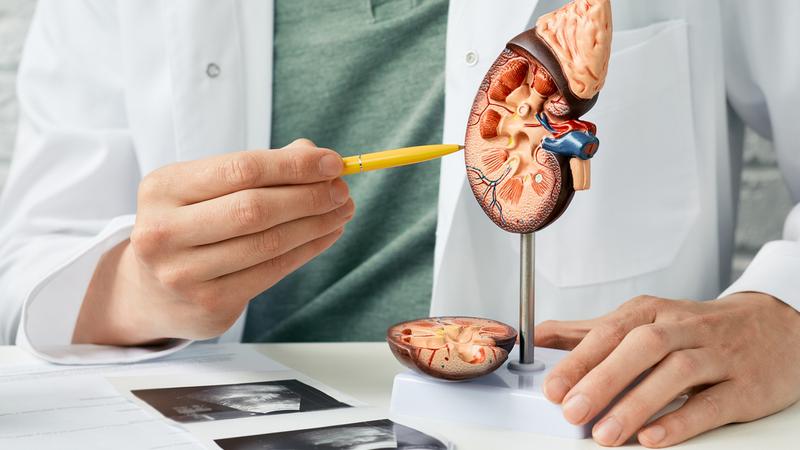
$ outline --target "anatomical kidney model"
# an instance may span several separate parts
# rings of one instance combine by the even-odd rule
[[[464,380],[492,372],[504,362],[514,345],[517,333],[512,327],[493,320],[465,317],[441,317],[439,318],[422,319],[401,323],[390,327],[387,333],[387,340],[392,351],[398,360],[410,368],[438,378],[453,380]]]
[[[487,215],[502,229],[517,233],[531,233],[549,225],[563,213],[576,190],[588,189],[590,185],[590,159],[596,152],[599,144],[594,124],[578,119],[594,105],[606,75],[611,43],[611,9],[607,0],[576,0],[562,8],[540,17],[535,27],[513,38],[490,68],[481,85],[472,106],[465,141],[465,159],[469,181],[475,197]]]
[[[594,124],[578,119],[595,104],[606,75],[611,41],[611,10],[608,0],[575,0],[562,8],[540,17],[534,28],[513,38],[490,68],[479,88],[470,113],[465,142],[465,159],[469,182],[476,198],[488,216],[503,230],[527,235],[549,225],[563,213],[576,191],[588,189],[590,184],[590,160],[599,146]],[[395,356],[408,367],[434,377],[451,380],[465,380],[492,372],[505,361],[516,340],[517,333],[512,327],[492,320],[462,317],[444,317],[415,320],[389,327],[387,339]],[[531,346],[532,316],[520,338]]]

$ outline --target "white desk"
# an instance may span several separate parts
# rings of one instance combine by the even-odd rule
[[[404,369],[394,358],[384,343],[329,343],[325,344],[257,344],[256,348],[268,356],[309,376],[372,405],[388,410],[393,376]],[[752,423],[731,425],[707,433],[675,448],[698,449],[739,450],[768,449],[772,450],[795,449],[800,445],[800,404],[796,404],[785,411]],[[427,422],[425,427],[442,435],[455,442],[459,450],[534,449],[549,450],[603,448],[588,440],[568,440],[537,435],[461,426],[440,422]],[[17,362],[31,357],[17,347],[0,347],[0,363]],[[422,424],[406,421],[410,425],[424,426]]]
[[[361,400],[388,410],[393,377],[405,368],[396,361],[384,343],[338,343],[334,344],[264,344],[257,346],[263,353],[334,388],[347,393]],[[702,435],[674,448],[698,449],[745,450],[765,449],[776,450],[800,448],[800,402],[782,412],[755,422],[727,426]],[[589,439],[576,441],[530,434],[458,426],[446,423],[427,423],[427,427],[454,441],[460,450],[531,449],[544,450],[604,448]]]

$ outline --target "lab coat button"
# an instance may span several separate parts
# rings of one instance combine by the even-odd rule
[[[478,53],[473,50],[469,50],[465,55],[465,61],[468,66],[474,66],[478,61]]]
[[[219,76],[221,72],[220,68],[217,64],[213,63],[209,63],[206,69],[206,73],[209,78],[215,78]]]

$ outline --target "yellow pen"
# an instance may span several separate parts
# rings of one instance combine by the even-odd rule
[[[342,176],[380,169],[403,166],[426,161],[441,157],[459,151],[465,147],[455,144],[436,144],[402,148],[382,151],[351,156],[343,158],[344,164]]]

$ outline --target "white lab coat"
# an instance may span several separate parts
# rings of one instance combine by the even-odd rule
[[[96,348],[66,351],[86,288],[100,255],[128,237],[135,219],[137,182],[145,174],[166,164],[242,149],[268,148],[270,142],[272,3],[260,0],[82,1],[40,0],[19,71],[20,129],[12,168],[0,205],[0,341],[21,343],[43,358],[59,362],[106,362],[139,360],[176,350]],[[796,107],[800,102],[800,55],[793,47],[800,39],[793,20],[800,15],[799,2],[770,3],[774,10],[748,1],[726,2],[724,10],[715,0],[613,1],[614,38],[607,82],[587,120],[596,122],[602,146],[592,165],[592,190],[578,193],[564,216],[537,236],[537,320],[583,318],[603,314],[636,294],[701,299],[714,298],[727,286],[741,157],[741,124],[726,108],[726,85],[731,106],[753,127],[772,138],[795,202],[800,200],[800,165],[795,147],[800,138]],[[453,154],[442,161],[431,314],[483,315],[516,324],[518,303],[518,236],[498,230],[482,213],[467,186],[462,156]],[[506,42],[560,2],[545,0],[451,0],[447,31],[444,142],[462,142],[470,104],[483,76]],[[800,304],[800,207],[787,219],[785,240],[766,244],[747,271],[727,292],[755,290],[769,293],[798,308]],[[242,319],[221,340],[238,341],[242,330]],[[477,54],[477,63],[468,63],[467,52]]]

